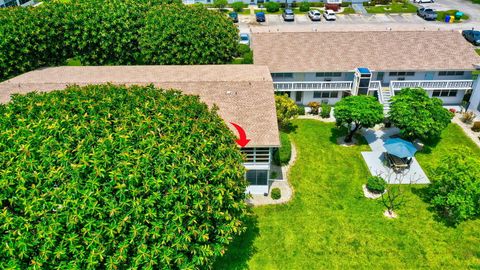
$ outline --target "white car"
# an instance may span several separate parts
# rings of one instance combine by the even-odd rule
[[[414,3],[434,3],[434,0],[413,0]]]
[[[323,15],[324,16],[326,20],[336,20],[336,16],[334,11],[332,10],[326,10]]]
[[[245,33],[241,33],[240,36],[239,43],[241,44],[248,45],[249,47],[250,43],[250,39],[249,34]]]
[[[313,21],[320,21],[321,19],[321,15],[320,11],[316,10],[310,10],[308,13],[309,18]]]

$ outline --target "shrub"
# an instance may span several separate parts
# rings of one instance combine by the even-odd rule
[[[298,105],[297,104],[298,114],[299,115],[305,115],[305,107]]]
[[[179,5],[162,5],[152,9],[147,13],[145,25],[140,32],[140,46],[142,55],[142,59],[145,64],[212,64],[229,63],[238,52],[238,30],[228,17],[221,13],[205,9],[197,6]]]
[[[221,10],[225,8],[228,4],[228,1],[226,0],[214,0],[213,3],[214,7],[215,7]]]
[[[449,111],[454,114],[457,112],[455,108],[450,108]]]
[[[310,102],[306,105],[309,106],[311,108],[311,112],[310,113],[314,115],[318,115],[320,106],[320,103],[316,102]]]
[[[420,88],[404,88],[392,98],[389,115],[389,119],[394,125],[400,129],[403,136],[411,140],[419,139],[424,140],[430,140],[436,138],[438,138],[451,121],[453,114],[442,106],[443,103],[441,99],[429,97],[424,89]]]
[[[310,2],[310,6],[313,7],[324,7],[324,3],[322,2]]]
[[[480,132],[480,121],[476,121],[475,123],[474,121],[472,128],[471,127],[472,131],[476,132]]]
[[[476,116],[472,111],[467,111],[462,114],[461,121],[468,124],[472,123]]]
[[[278,175],[279,174],[275,171],[271,171],[270,175],[270,179],[276,179]]]
[[[273,13],[279,11],[280,8],[280,4],[275,2],[268,2],[264,4],[265,7],[267,12]]]
[[[345,7],[343,8],[348,7],[352,4],[349,2],[342,2],[341,5],[341,7]]]
[[[243,220],[246,216],[244,168],[242,164],[242,155],[234,142],[235,138],[220,117],[196,96],[184,95],[177,91],[165,91],[152,87],[130,87],[107,85],[94,85],[85,87],[72,86],[63,91],[12,96],[12,102],[0,106],[0,169],[2,214],[0,218],[1,235],[0,268],[26,269],[30,268],[55,269],[140,269],[147,268],[170,269],[209,269],[216,255],[222,253],[234,235],[244,230]]]
[[[310,9],[310,3],[306,1],[302,1],[304,2],[301,2],[299,6],[299,10],[302,12],[308,12]]]
[[[369,191],[376,193],[383,193],[385,190],[387,186],[387,184],[385,180],[381,177],[377,176],[369,176],[367,180],[367,184],[366,186]]]
[[[251,51],[243,55],[243,64],[253,64],[253,52]]]
[[[280,135],[281,143],[281,147],[275,150],[273,156],[273,162],[278,166],[282,166],[288,164],[290,160],[291,156],[291,143],[289,138],[287,134],[281,131]]]
[[[244,3],[242,2],[235,2],[231,4],[231,8],[232,7],[234,11],[238,12],[242,12],[243,11]]]
[[[429,187],[430,202],[439,212],[443,216],[451,223],[458,223],[464,220],[480,217],[480,159],[474,156],[472,152],[466,148],[459,148],[452,151],[440,162],[438,167],[434,169],[433,177],[431,177],[432,184]]]
[[[298,115],[298,108],[294,101],[285,94],[286,95],[275,95],[276,111],[278,124],[281,129],[287,128],[290,124],[292,119],[296,118]]]
[[[251,50],[249,46],[245,44],[239,44],[239,46],[238,51],[240,56],[244,55],[245,54],[250,52]]]
[[[281,198],[281,190],[278,188],[273,188],[271,191],[271,198],[275,200],[277,200]]]
[[[329,118],[331,113],[331,105],[324,103],[321,106],[321,111],[320,116],[323,118]]]

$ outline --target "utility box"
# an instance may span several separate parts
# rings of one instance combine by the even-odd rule
[[[463,12],[458,11],[458,12],[455,13],[455,18],[456,20],[460,20],[463,16],[464,15]]]

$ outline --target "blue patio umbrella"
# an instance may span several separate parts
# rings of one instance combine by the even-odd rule
[[[396,156],[400,158],[402,158],[413,157],[417,150],[416,148],[412,143],[399,138],[390,138],[385,141],[384,146],[388,153]]]

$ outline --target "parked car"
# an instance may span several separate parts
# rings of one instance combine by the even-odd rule
[[[260,12],[256,13],[256,21],[259,22],[264,22],[266,21],[266,17],[264,12]]]
[[[332,10],[326,10],[323,15],[324,16],[326,20],[336,20],[336,16],[334,11]]]
[[[283,13],[282,12],[282,16],[284,20],[285,21],[294,21],[294,13],[292,9],[285,9]]]
[[[420,7],[421,8],[417,9],[417,15],[426,20],[436,20],[438,15],[437,14],[432,8]]]
[[[229,18],[233,20],[232,21],[235,23],[238,23],[238,14],[235,12],[230,12],[229,14]]]
[[[321,19],[321,15],[320,11],[316,10],[310,10],[308,13],[309,18],[313,21],[320,21]]]
[[[434,3],[434,0],[413,0],[414,3]]]
[[[480,45],[480,31],[472,30],[465,30],[463,31],[462,32],[463,37],[464,36],[466,40],[473,44],[473,45],[478,46]]]
[[[240,44],[244,44],[249,46],[250,44],[250,39],[249,34],[245,33],[240,33],[240,38],[239,42]]]

